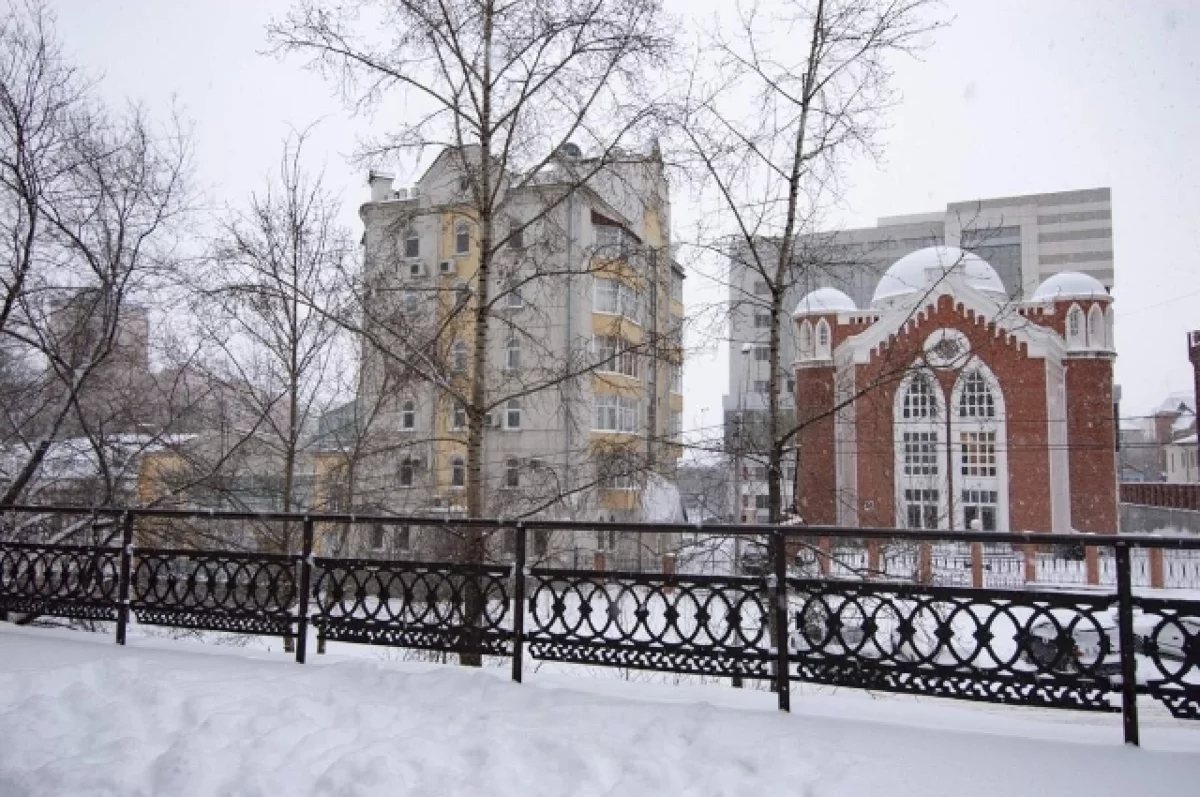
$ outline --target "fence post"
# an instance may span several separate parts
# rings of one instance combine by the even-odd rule
[[[1139,734],[1137,704],[1136,659],[1133,626],[1133,612],[1130,553],[1127,542],[1118,542],[1115,549],[1117,573],[1118,623],[1118,639],[1122,678],[1122,707],[1125,744],[1139,746]]]
[[[773,592],[773,619],[776,630],[775,637],[776,652],[775,661],[775,676],[779,710],[790,713],[790,688],[788,638],[787,567],[786,537],[783,531],[776,529],[773,534],[775,588]]]
[[[983,588],[985,582],[983,565],[984,561],[982,543],[974,542],[971,545],[971,558],[972,584],[973,588]]]
[[[125,646],[130,606],[131,580],[131,564],[133,548],[133,513],[127,509],[122,516],[122,527],[118,595],[118,613],[116,631],[116,643]]]
[[[512,608],[513,614],[512,626],[513,634],[512,680],[518,683],[522,683],[523,667],[524,620],[525,613],[526,557],[527,533],[522,521],[518,521],[515,532],[515,537],[512,592],[513,600]]]
[[[297,604],[297,636],[295,653],[297,663],[305,663],[307,642],[310,584],[311,580],[314,524],[311,518],[306,515],[303,521],[302,546],[302,553],[300,563],[300,575],[299,592]]]
[[[1165,586],[1164,569],[1164,550],[1161,548],[1153,548],[1149,550],[1149,574],[1150,586],[1154,588],[1162,588]]]

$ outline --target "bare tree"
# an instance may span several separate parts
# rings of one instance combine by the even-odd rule
[[[782,513],[782,460],[796,430],[780,407],[781,381],[785,374],[780,358],[781,338],[792,322],[783,298],[806,274],[835,265],[831,248],[812,236],[836,195],[841,166],[850,152],[875,153],[874,133],[882,111],[892,102],[887,57],[913,50],[937,24],[926,19],[930,0],[801,0],[776,4],[738,4],[735,23],[708,35],[676,127],[685,164],[699,175],[717,221],[698,243],[702,250],[722,251],[766,288],[763,295],[746,294],[746,301],[767,317],[769,377],[765,438],[769,520],[778,523]]]
[[[40,3],[29,2],[0,16],[0,221],[4,263],[0,340],[6,364],[5,483],[0,505],[24,498],[48,452],[72,419],[86,418],[118,388],[131,363],[123,331],[131,301],[140,293],[148,293],[175,266],[174,235],[178,219],[186,210],[187,142],[177,123],[166,129],[154,128],[139,108],[115,115],[94,98],[92,87],[64,58],[55,39],[52,17]]]

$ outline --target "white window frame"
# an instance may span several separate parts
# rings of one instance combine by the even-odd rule
[[[515,333],[507,339],[505,344],[504,365],[504,371],[509,372],[515,372],[520,370],[521,366],[521,357],[522,345],[519,337]]]
[[[967,528],[967,510],[962,498],[965,493],[995,493],[995,527],[1000,530],[1009,530],[1009,505],[1006,408],[1003,391],[994,374],[981,359],[974,358],[959,374],[950,396],[951,416],[951,461],[954,467],[954,501],[953,512],[955,528]],[[990,400],[978,398],[980,385],[985,388]]]
[[[604,393],[595,395],[593,401],[593,431],[634,434],[640,433],[641,402],[636,398]]]
[[[410,259],[416,259],[420,257],[420,237],[418,232],[414,227],[407,230],[403,241],[404,253],[405,258]],[[411,252],[410,250],[410,244],[413,244]]]
[[[504,462],[504,475],[502,489],[520,489],[520,464],[518,459],[509,457]]]
[[[454,230],[454,252],[456,256],[462,256],[470,253],[470,223],[464,220],[461,220],[455,223]]]
[[[505,405],[504,414],[504,428],[510,430],[517,430],[521,429],[522,417],[522,411],[521,402],[519,398],[508,399]]]
[[[946,429],[945,425],[946,397],[934,371],[914,365],[912,370],[901,382],[896,392],[893,404],[895,505],[894,525],[901,528],[910,528],[910,506],[920,507],[921,528],[927,528],[936,501],[937,527],[946,527],[950,516],[947,492],[947,454],[945,441]]]
[[[400,416],[401,414],[400,425],[401,431],[408,432],[412,432],[416,430],[416,403],[414,399],[408,398],[401,401]]]
[[[449,460],[450,472],[450,487],[454,489],[461,489],[465,488],[466,475],[465,460],[462,455],[456,454],[451,456]]]

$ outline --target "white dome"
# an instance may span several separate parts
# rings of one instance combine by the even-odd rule
[[[857,308],[853,300],[845,293],[835,288],[825,287],[813,291],[804,296],[798,304],[793,314],[795,316],[814,314],[845,312],[855,312]]]
[[[876,287],[872,300],[872,307],[885,305],[898,298],[927,290],[941,276],[952,271],[962,273],[970,286],[982,291],[1007,296],[1007,291],[995,270],[984,260],[976,255],[954,247],[936,246],[918,250],[899,259],[888,268]],[[930,275],[931,268],[939,270]]]
[[[1100,299],[1109,300],[1111,297],[1101,282],[1093,277],[1084,273],[1069,271],[1056,274],[1043,281],[1032,295],[1031,301],[1035,302],[1077,299]]]

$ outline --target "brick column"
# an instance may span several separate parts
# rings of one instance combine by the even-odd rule
[[[921,541],[918,556],[917,583],[929,585],[932,581],[933,568],[932,567],[932,544],[928,541]]]
[[[983,554],[982,543],[976,542],[971,544],[971,556],[972,586],[975,588],[983,588],[984,584],[983,563]]]
[[[594,551],[594,571],[603,572],[606,570],[606,559],[604,551]]]
[[[1037,580],[1037,562],[1036,555],[1037,549],[1036,545],[1024,544],[1023,549],[1025,564],[1025,580],[1026,584],[1035,583]]]
[[[818,542],[819,554],[818,559],[819,571],[821,576],[828,577],[831,567],[830,563],[831,551],[831,540],[827,537],[821,537]]]
[[[664,554],[662,558],[662,572],[664,576],[671,576],[675,574],[676,564],[676,558],[674,554]],[[663,588],[664,594],[671,594],[674,588],[668,583]]]
[[[1163,588],[1165,584],[1164,569],[1164,551],[1160,548],[1151,548],[1149,552],[1150,585],[1154,588]]]
[[[1091,585],[1100,585],[1100,572],[1099,553],[1098,549],[1093,546],[1085,546],[1085,553],[1087,584]]]
[[[882,566],[880,546],[880,541],[877,539],[869,539],[867,542],[867,567],[872,578],[882,577]]]

